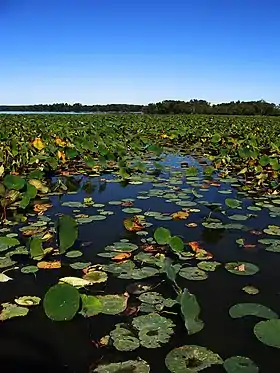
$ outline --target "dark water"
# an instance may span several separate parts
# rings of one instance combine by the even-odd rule
[[[217,217],[225,223],[242,223],[249,230],[214,230],[205,228],[200,224],[210,211],[208,207],[198,201],[218,202],[222,203],[226,197],[234,198],[238,196],[237,189],[224,182],[220,187],[211,186],[208,191],[198,190],[203,197],[187,199],[199,202],[194,208],[199,208],[201,212],[191,213],[187,220],[177,221],[158,221],[151,217],[146,219],[154,225],[147,229],[150,238],[157,227],[163,226],[169,229],[175,235],[181,236],[185,242],[200,241],[203,247],[214,255],[214,260],[224,263],[232,261],[244,261],[256,264],[261,270],[253,276],[237,276],[228,272],[221,266],[214,272],[210,272],[207,281],[188,281],[178,276],[178,284],[195,294],[201,307],[201,318],[205,323],[204,329],[199,333],[189,336],[179,315],[166,315],[174,320],[176,326],[175,333],[168,344],[156,349],[140,348],[132,352],[120,352],[113,348],[97,348],[92,341],[96,341],[111,331],[116,323],[130,321],[131,316],[113,316],[101,315],[86,319],[78,314],[73,321],[56,323],[46,317],[41,306],[33,308],[26,317],[4,321],[0,326],[0,355],[3,372],[31,372],[35,371],[84,373],[89,371],[90,366],[99,362],[125,361],[139,356],[150,364],[151,372],[168,373],[163,360],[171,349],[184,345],[197,345],[206,347],[219,354],[223,359],[238,355],[250,357],[260,368],[261,373],[280,372],[279,350],[263,345],[254,335],[253,328],[260,319],[254,316],[232,319],[227,312],[235,303],[249,302],[261,303],[280,315],[280,254],[265,251],[261,244],[252,249],[245,249],[238,246],[234,240],[243,237],[250,244],[257,243],[258,238],[269,237],[266,235],[256,236],[250,233],[251,229],[262,230],[270,224],[280,225],[280,218],[271,218],[266,208],[256,212],[245,210],[253,202],[250,198],[239,196],[243,203],[243,210],[233,211],[239,214],[251,212],[258,215],[243,222],[235,222],[218,212],[214,212],[212,217]],[[108,263],[109,259],[98,257],[97,253],[103,251],[104,247],[123,238],[140,245],[143,237],[126,231],[123,226],[123,219],[129,216],[124,213],[121,206],[107,205],[109,201],[135,197],[134,206],[142,209],[142,213],[149,210],[167,213],[177,212],[182,208],[174,203],[166,203],[165,198],[153,197],[145,200],[137,199],[139,192],[167,188],[151,182],[135,185],[105,182],[96,177],[90,180],[95,187],[94,192],[88,193],[81,189],[75,194],[50,197],[54,207],[45,214],[55,220],[57,213],[72,214],[73,208],[62,207],[61,203],[68,201],[82,202],[84,197],[92,197],[95,203],[105,203],[104,209],[115,212],[106,219],[79,226],[79,239],[74,248],[85,252],[81,258],[73,259],[63,259],[64,264],[60,270],[40,270],[35,274],[22,274],[18,271],[7,272],[14,280],[0,285],[0,303],[11,301],[17,296],[32,295],[43,297],[49,287],[57,283],[59,278],[70,275],[81,277],[81,271],[71,269],[67,264],[79,261],[98,263]],[[94,291],[98,290],[110,294],[124,292],[128,284],[135,280],[122,280],[110,275],[107,283],[93,286]],[[175,298],[176,294],[168,281],[164,281],[156,290],[166,297]],[[167,157],[166,164],[180,171],[180,157]],[[261,292],[253,296],[247,294],[241,290],[246,285],[255,285]],[[180,188],[194,188],[185,177],[176,177]],[[204,371],[211,372],[224,372],[223,366],[214,366]],[[81,213],[96,214],[96,208],[80,209]],[[185,223],[197,222],[198,228],[186,228]],[[232,190],[230,195],[219,194],[218,190]],[[143,282],[160,282],[157,278],[143,280]],[[82,242],[92,242],[81,249]],[[163,181],[170,171],[166,171],[162,177]],[[131,297],[129,303],[135,303],[135,298]],[[34,263],[29,258],[26,264]],[[105,176],[109,181],[113,176]],[[166,278],[160,275],[160,281]],[[194,160],[187,158],[191,164]],[[85,177],[80,185],[86,182]]]

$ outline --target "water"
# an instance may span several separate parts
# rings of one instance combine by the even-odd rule
[[[110,259],[97,256],[106,246],[125,238],[140,246],[142,237],[125,230],[122,221],[129,216],[121,210],[124,207],[107,204],[113,200],[120,200],[124,198],[134,198],[134,207],[142,208],[142,213],[153,211],[172,214],[182,208],[173,202],[166,202],[166,198],[153,196],[145,200],[136,198],[152,190],[161,190],[179,194],[172,188],[195,189],[203,196],[196,199],[192,194],[184,200],[196,202],[195,208],[201,211],[191,213],[187,220],[173,221],[160,221],[150,217],[146,219],[154,225],[147,229],[150,238],[157,227],[163,226],[169,229],[175,235],[181,236],[185,242],[199,241],[203,248],[214,255],[214,260],[223,263],[215,272],[210,272],[207,281],[190,281],[178,276],[178,284],[196,295],[201,308],[200,318],[206,323],[204,329],[199,333],[189,336],[180,315],[168,315],[176,324],[175,333],[168,344],[156,349],[141,348],[131,352],[119,352],[113,347],[97,348],[93,341],[97,341],[112,330],[117,323],[132,321],[132,316],[116,316],[100,315],[86,319],[78,314],[73,321],[56,323],[46,317],[41,306],[31,310],[28,316],[5,321],[0,325],[1,363],[9,372],[42,371],[82,373],[88,372],[91,365],[108,362],[134,359],[139,356],[150,364],[151,372],[168,373],[163,360],[170,350],[179,346],[192,344],[206,347],[219,354],[223,359],[237,355],[250,357],[259,366],[262,373],[280,372],[279,353],[276,348],[266,346],[257,340],[253,333],[253,327],[260,319],[254,316],[232,319],[227,311],[236,303],[253,302],[262,304],[280,314],[279,296],[280,292],[280,254],[265,251],[263,246],[257,243],[258,238],[269,237],[264,234],[257,236],[249,232],[253,229],[261,231],[270,224],[280,225],[280,217],[272,218],[267,208],[253,213],[257,214],[246,221],[236,222],[217,211],[211,215],[226,223],[242,223],[245,229],[222,229],[216,230],[205,228],[200,224],[211,211],[201,200],[223,204],[225,198],[238,198],[242,201],[243,209],[230,211],[240,214],[252,213],[245,209],[254,202],[249,198],[239,195],[237,190],[228,183],[222,183],[220,187],[212,186],[206,191],[196,186],[202,184],[202,179],[193,180],[180,176],[180,161],[185,160],[195,163],[194,159],[169,156],[166,161],[170,168],[164,173],[160,183],[155,183],[156,179],[139,185],[123,184],[112,182],[113,176],[109,175],[98,178],[82,178],[77,193],[50,197],[53,207],[45,214],[55,220],[58,213],[71,214],[79,214],[72,208],[60,205],[68,201],[82,202],[85,197],[92,197],[95,203],[105,204],[104,209],[115,212],[105,220],[79,225],[79,239],[73,248],[83,250],[83,257],[76,259],[63,258],[63,268],[55,270],[39,270],[35,276],[31,274],[24,275],[17,271],[7,272],[14,280],[0,285],[0,303],[7,302],[18,296],[29,295],[36,295],[43,298],[46,291],[62,277],[67,276],[81,277],[81,271],[71,269],[68,264],[77,261],[96,263],[108,263]],[[126,286],[135,280],[123,280],[110,275],[107,283],[90,287],[88,294],[103,293],[112,294],[125,292]],[[231,261],[242,261],[254,263],[261,269],[255,276],[238,276],[227,272],[223,265]],[[176,295],[174,290],[163,274],[143,281],[158,283],[163,281],[155,291],[174,299]],[[241,237],[246,238],[246,243],[257,244],[256,248],[247,249],[239,247],[235,241]],[[246,294],[242,289],[246,285],[255,285],[261,292],[254,296]],[[82,213],[95,216],[97,208],[90,207],[77,209]],[[89,179],[95,191],[88,193],[82,187]],[[207,372],[219,373],[224,371],[223,366],[212,366]],[[198,224],[198,228],[187,228],[186,223],[194,222]],[[228,190],[232,193],[227,195],[220,194],[218,190]],[[132,296],[129,304],[137,304],[136,296]],[[25,259],[25,265],[35,263],[29,259]],[[165,177],[171,174],[172,186]],[[90,242],[87,246],[80,248],[83,242]],[[185,262],[194,265],[196,261]]]

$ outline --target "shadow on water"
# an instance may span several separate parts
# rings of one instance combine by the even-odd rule
[[[163,359],[172,348],[188,344],[204,346],[219,354],[223,358],[239,355],[250,357],[260,368],[262,373],[280,372],[279,352],[260,343],[253,334],[253,327],[260,320],[253,316],[236,319],[231,319],[228,312],[230,307],[236,303],[253,302],[263,304],[280,314],[280,254],[267,252],[263,248],[245,249],[236,245],[236,239],[243,237],[253,244],[257,244],[258,237],[250,234],[250,229],[261,230],[269,224],[279,225],[280,218],[271,218],[266,208],[242,223],[248,229],[205,229],[201,224],[211,209],[198,201],[205,200],[211,203],[223,203],[225,196],[217,191],[222,190],[230,190],[230,198],[237,197],[237,191],[228,184],[223,184],[218,188],[212,185],[207,192],[199,190],[203,197],[195,198],[192,194],[188,200],[197,202],[196,206],[200,211],[191,213],[187,221],[158,221],[151,217],[146,220],[154,224],[147,230],[151,238],[155,229],[160,226],[168,227],[172,233],[181,236],[185,242],[199,241],[205,249],[214,254],[214,260],[224,263],[231,261],[253,262],[261,269],[255,276],[236,276],[226,271],[223,266],[210,273],[208,279],[203,281],[189,281],[182,278],[178,278],[179,285],[196,295],[201,307],[201,318],[205,323],[204,329],[199,333],[189,336],[179,315],[170,315],[176,325],[175,333],[168,344],[156,349],[140,348],[132,352],[119,352],[113,348],[97,348],[94,342],[110,332],[118,322],[126,322],[131,320],[132,316],[112,316],[100,315],[86,319],[78,314],[72,322],[53,322],[46,317],[41,306],[31,310],[29,315],[2,322],[0,326],[0,347],[1,366],[4,372],[56,372],[87,373],[91,364],[114,361],[125,361],[139,356],[150,364],[151,372],[168,373]],[[137,199],[137,197],[156,189],[166,190],[167,186],[161,187],[153,181],[136,185],[107,182],[102,178],[102,182],[100,178],[84,178],[77,185],[72,179],[72,192],[78,193],[50,197],[54,207],[45,214],[55,220],[58,213],[73,214],[73,208],[62,206],[63,202],[83,202],[85,197],[92,197],[95,203],[105,204],[104,209],[115,212],[105,220],[79,225],[79,238],[74,247],[83,251],[82,262],[107,263],[109,259],[96,256],[108,245],[125,238],[136,244],[141,245],[141,237],[124,230],[123,219],[127,217],[121,206],[109,205],[108,202],[128,198],[135,199],[134,206],[142,209],[142,213],[149,211],[172,213],[182,208],[160,196],[152,196],[148,199]],[[81,276],[81,272],[68,266],[76,260],[64,258],[62,269],[41,270],[34,274],[22,274],[18,271],[12,271],[8,273],[14,280],[0,285],[0,303],[12,301],[16,296],[33,295],[43,297],[49,287],[57,283],[58,279],[65,276]],[[135,280],[122,280],[109,275],[108,283],[94,286],[93,292],[113,294],[125,292],[126,286]],[[163,282],[156,290],[166,297],[175,298],[175,293],[169,282]],[[168,156],[166,163],[176,171],[180,170],[180,161],[184,158]],[[254,296],[246,294],[242,289],[246,285],[255,285],[261,292]],[[178,185],[181,189],[194,188],[185,178],[181,178]],[[95,207],[77,208],[82,213],[92,215],[97,213]],[[208,368],[206,372],[224,372],[222,365]],[[224,222],[230,222],[227,216],[217,211],[216,215]],[[244,196],[242,206],[248,206],[253,202]],[[198,224],[196,229],[186,227],[187,222],[194,222]],[[19,263],[30,264],[35,263],[29,260],[25,263],[18,256]],[[142,280],[159,282],[159,278]],[[81,247],[82,242],[90,242],[87,246]],[[249,212],[244,210],[236,211],[240,214]],[[106,176],[107,181],[114,178],[110,175]],[[201,184],[201,179],[191,181]],[[128,302],[135,302],[133,295]],[[160,280],[164,280],[164,276],[160,274]]]

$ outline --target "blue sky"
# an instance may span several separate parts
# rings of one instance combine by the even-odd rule
[[[121,103],[137,103],[141,104],[168,99],[181,99],[202,98],[214,103],[223,101],[261,99],[280,103],[280,1],[266,0],[92,0],[0,0],[0,104],[28,104],[61,102],[90,104]]]

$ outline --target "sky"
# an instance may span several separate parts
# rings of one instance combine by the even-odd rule
[[[280,104],[280,0],[86,0],[0,0],[0,105],[13,105],[63,102],[89,104],[124,103],[144,104],[170,99],[180,100],[201,99],[214,103],[236,100],[263,100]]]

